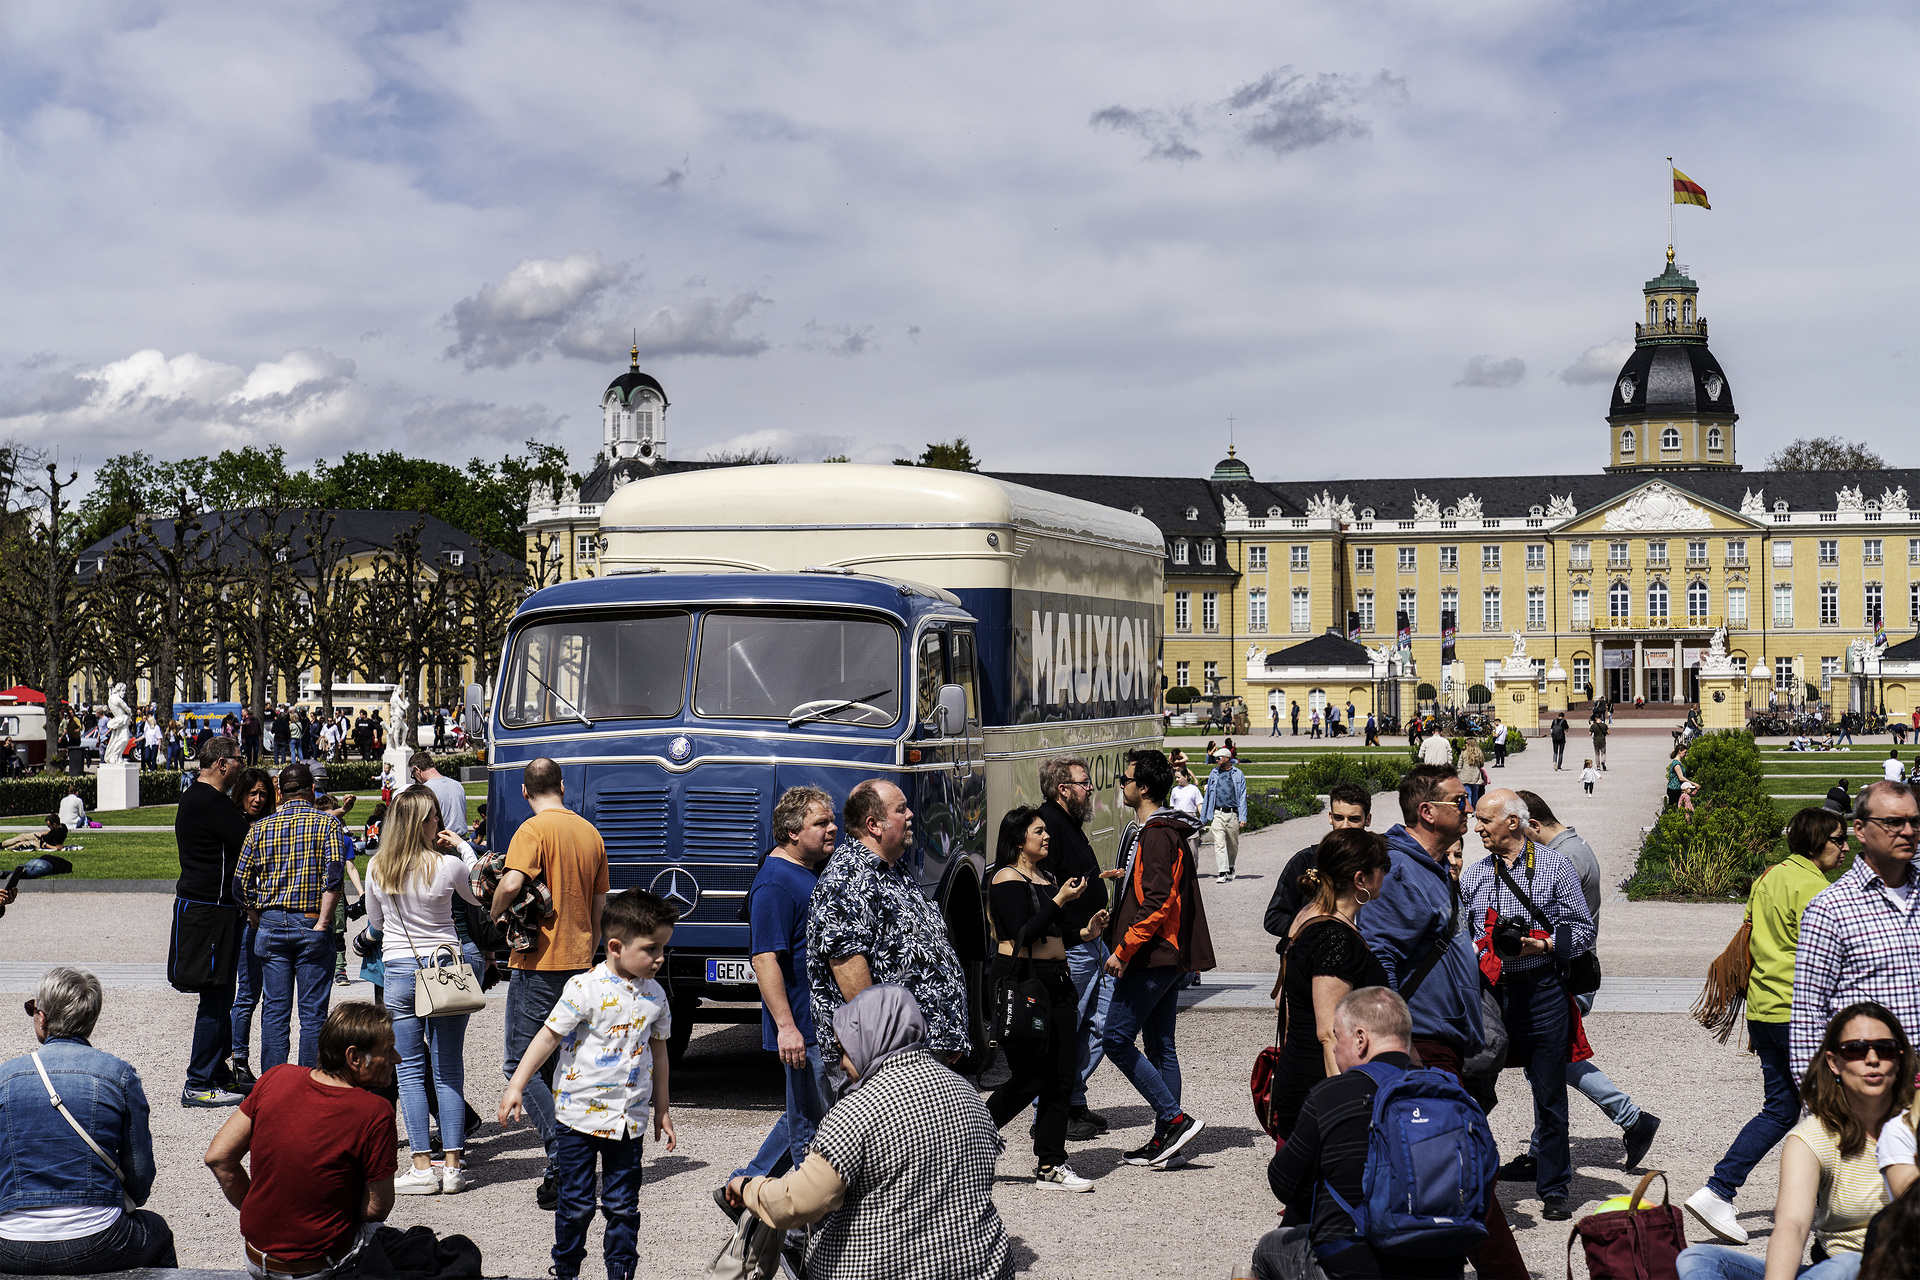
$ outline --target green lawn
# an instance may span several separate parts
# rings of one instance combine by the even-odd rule
[[[180,873],[177,847],[172,833],[113,833],[109,831],[89,831],[74,835],[70,843],[81,845],[80,851],[63,855],[75,865],[69,879],[127,879],[174,880]],[[365,857],[357,859],[357,866],[364,876]]]

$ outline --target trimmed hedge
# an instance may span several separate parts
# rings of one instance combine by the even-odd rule
[[[1280,798],[1289,814],[1296,816],[1321,812],[1320,797],[1337,784],[1351,782],[1365,787],[1372,793],[1397,789],[1405,770],[1394,758],[1379,756],[1358,756],[1336,751],[1318,755],[1293,767],[1280,787]]]
[[[37,820],[56,810],[72,784],[78,782],[80,796],[90,813],[97,807],[97,775],[87,774],[76,779],[60,772],[0,780],[0,815],[21,816]],[[181,790],[182,770],[147,770],[140,774],[140,805],[157,806],[177,803]],[[345,761],[328,765],[327,776],[330,789],[364,789],[374,784],[380,769],[379,761]],[[481,764],[478,754],[468,753],[437,758],[437,766],[452,774],[461,768]],[[265,767],[273,771],[270,760]]]
[[[1691,818],[1683,809],[1663,810],[1643,841],[1636,870],[1624,886],[1629,897],[1685,896],[1744,900],[1766,863],[1782,826],[1780,811],[1763,789],[1764,769],[1753,735],[1743,730],[1703,734],[1692,741],[1685,762],[1686,775],[1701,786]]]

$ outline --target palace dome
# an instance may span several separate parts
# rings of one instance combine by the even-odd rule
[[[1637,346],[1622,366],[1613,383],[1609,420],[1711,416],[1730,417],[1736,413],[1727,377],[1708,347],[1703,342]]]

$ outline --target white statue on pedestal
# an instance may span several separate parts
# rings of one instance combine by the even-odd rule
[[[102,750],[103,763],[120,763],[124,758],[124,753],[131,739],[132,712],[126,700],[126,686],[124,682],[117,682],[111,688],[108,699],[107,741]]]
[[[396,791],[410,784],[409,763],[415,747],[408,741],[407,717],[411,704],[403,686],[396,685],[390,698],[387,731],[387,748],[382,757],[383,765],[388,772],[392,785]]]
[[[1526,655],[1527,641],[1525,633],[1517,629],[1512,633],[1513,647],[1512,652],[1503,665],[1501,675],[1506,676],[1533,676],[1533,667],[1531,661]]]

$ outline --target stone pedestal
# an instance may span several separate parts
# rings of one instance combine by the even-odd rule
[[[1568,678],[1558,659],[1554,657],[1546,674],[1546,708],[1549,713],[1564,713],[1568,708]]]
[[[125,810],[140,807],[140,769],[138,764],[102,761],[97,776],[96,802],[93,807],[96,811]]]
[[[1539,735],[1539,704],[1536,674],[1529,668],[1525,673],[1503,670],[1495,675],[1493,712],[1508,726],[1509,730],[1530,737]]]
[[[1699,676],[1700,702],[1702,725],[1705,731],[1737,730],[1746,728],[1746,677],[1738,672],[1710,673],[1703,668]]]

